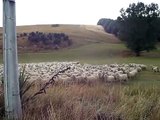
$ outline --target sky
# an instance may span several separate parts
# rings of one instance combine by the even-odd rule
[[[160,0],[15,0],[16,2],[16,23],[18,26],[20,25],[24,25],[45,24],[81,24],[92,25],[96,25],[99,19],[102,18],[107,18],[116,19],[120,14],[120,12],[119,12],[121,8],[126,8],[128,7],[130,3],[144,2],[145,4],[149,4],[153,2],[158,3],[160,8]],[[3,13],[3,0],[1,0],[0,3],[0,26],[2,26],[3,22],[2,11]]]

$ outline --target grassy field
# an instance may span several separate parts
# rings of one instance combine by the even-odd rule
[[[148,53],[146,52],[142,52],[142,56],[140,57],[136,57],[126,48],[124,44],[117,39],[112,35],[105,33],[102,27],[98,26],[80,25],[57,25],[59,26],[53,25],[37,25],[33,26],[21,26],[17,27],[17,33],[30,32],[34,31],[49,32],[63,32],[69,35],[73,40],[73,44],[71,47],[62,49],[56,51],[56,50],[50,51],[52,50],[42,51],[37,53],[28,51],[28,52],[18,54],[19,58],[19,63],[37,62],[41,62],[62,61],[80,61],[81,63],[100,64],[121,63],[137,63],[149,65],[155,65],[160,66],[160,44],[157,45],[157,50],[152,51]],[[2,63],[2,53],[0,56],[0,63]],[[2,29],[0,29],[0,33],[2,33]],[[1,37],[3,35],[1,34],[0,34]],[[22,43],[25,44],[25,42]]]
[[[128,49],[122,44],[101,43],[100,43],[89,44],[75,48],[69,48],[56,51],[51,51],[40,53],[29,53],[19,54],[19,61],[23,63],[34,62],[43,62],[62,61],[80,61],[83,65],[83,63],[96,64],[109,64],[116,63],[120,64],[125,63],[134,63],[143,64],[147,65],[149,70],[147,71],[145,71],[133,81],[131,81],[131,86],[133,83],[138,84],[144,84],[153,85],[151,84],[157,85],[157,82],[159,86],[160,84],[160,73],[153,73],[151,70],[150,64],[151,65],[155,65],[160,67],[160,53],[160,47],[158,47],[158,49],[153,51],[150,53],[143,52],[141,57],[134,57],[134,55],[132,54],[128,54],[128,53]],[[127,51],[127,52],[123,52],[126,51]]]
[[[148,65],[156,65],[160,66],[160,50],[159,48],[153,52],[149,53],[142,53],[142,56],[140,57],[134,57],[134,55],[130,54],[130,52],[128,56],[128,51],[123,44],[117,44],[99,43],[95,43],[93,44],[89,44],[75,48],[66,48],[61,50],[55,51],[46,51],[39,53],[19,53],[19,61],[20,63],[35,62],[42,62],[61,61],[79,61],[83,63],[100,64],[119,63],[142,63]],[[1,57],[0,61],[2,64],[2,54]]]
[[[154,73],[151,69],[150,65],[155,65],[160,67],[160,45],[156,45],[158,49],[150,52],[142,52],[142,57],[136,57],[126,48],[124,44],[119,41],[115,37],[104,32],[102,28],[98,26],[63,25],[57,26],[59,27],[49,25],[47,26],[43,25],[41,26],[30,26],[18,27],[17,30],[19,32],[31,32],[32,30],[36,31],[51,32],[64,32],[68,34],[73,39],[74,43],[70,48],[65,48],[60,50],[54,51],[49,50],[36,53],[30,52],[23,53],[19,53],[19,63],[38,62],[65,61],[79,61],[82,63],[98,64],[125,63],[138,63],[145,64],[148,66],[147,70],[140,73],[133,79],[126,83],[118,83],[108,84],[100,83],[92,85],[76,84],[67,86],[63,85],[53,86],[47,90],[47,93],[39,96],[35,101],[32,101],[23,108],[23,120],[160,120],[160,73]],[[34,86],[27,94],[32,94],[39,89],[39,86]],[[1,56],[0,63],[2,63],[2,54]]]
[[[73,41],[73,45],[68,48],[66,48],[59,50],[55,50],[51,51],[51,50],[42,51],[37,53],[30,51],[23,53],[22,54],[19,50],[19,61],[20,63],[33,62],[38,62],[57,61],[72,61],[76,60],[77,61],[95,64],[119,63],[128,63],[132,62],[139,63],[143,63],[148,65],[152,64],[156,65],[160,65],[160,45],[158,45],[158,49],[150,52],[151,53],[143,52],[141,57],[135,57],[131,52],[130,54],[129,50],[124,46],[125,45],[112,35],[105,33],[102,27],[101,26],[81,25],[36,25],[34,26],[18,26],[17,29],[17,33],[24,33],[24,32],[28,33],[34,31],[38,31],[47,33],[48,32],[62,32],[67,34]],[[0,45],[2,49],[2,28],[0,28]],[[25,45],[27,43],[18,41],[18,44],[21,45],[21,44]],[[2,63],[2,53],[0,56],[0,63]]]

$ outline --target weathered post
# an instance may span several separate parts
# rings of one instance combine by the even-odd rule
[[[3,50],[4,74],[4,88],[5,106],[5,114],[7,118],[8,119],[10,120],[21,119],[22,115],[22,112],[19,88],[18,71],[18,65],[17,48],[17,44],[16,29],[15,4],[15,0],[3,0]]]

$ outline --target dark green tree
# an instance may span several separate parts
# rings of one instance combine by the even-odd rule
[[[157,26],[159,26],[158,32],[159,30],[158,35],[158,42],[160,42],[160,17],[157,21]]]
[[[105,18],[101,18],[98,22],[97,25],[99,25],[103,26],[104,30],[108,33],[109,33],[113,34],[117,36],[118,29],[117,26],[117,21],[112,19]]]
[[[156,44],[158,37],[159,22],[158,21],[160,13],[158,6],[158,4],[150,3],[152,4],[146,5],[142,2],[138,2],[136,5],[135,3],[128,5],[130,6],[126,9],[124,9],[122,8],[120,12],[121,14],[117,19],[117,20],[119,24],[119,29],[118,27],[119,32],[118,35],[120,39],[126,43],[127,47],[137,54],[136,55],[136,56],[140,56],[141,51],[145,51],[143,50],[149,51],[155,48],[155,44]]]

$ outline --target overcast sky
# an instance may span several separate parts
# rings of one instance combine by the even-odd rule
[[[40,24],[83,24],[96,25],[99,19],[102,18],[107,18],[116,19],[119,14],[120,16],[120,14],[119,10],[123,7],[124,8],[128,7],[129,4],[135,2],[135,3],[143,1],[146,5],[152,2],[157,3],[158,3],[160,7],[160,0],[16,0],[16,7],[17,25],[21,25]],[[0,2],[0,26],[2,26],[2,9],[3,11],[2,4],[2,0]]]

